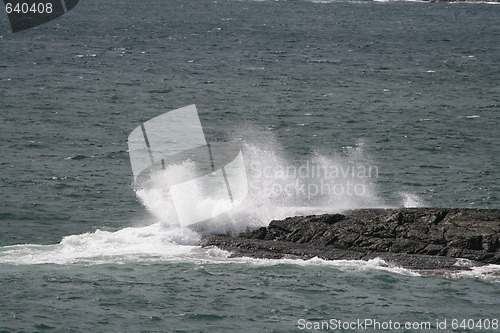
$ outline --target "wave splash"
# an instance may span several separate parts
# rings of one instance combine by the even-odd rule
[[[59,244],[49,245],[19,245],[0,247],[0,264],[21,265],[53,264],[64,265],[74,264],[79,265],[122,264],[138,262],[143,263],[188,262],[200,264],[243,264],[257,267],[287,264],[302,266],[319,266],[332,267],[344,271],[355,271],[380,270],[408,276],[419,276],[419,274],[406,269],[389,265],[384,260],[376,259],[367,261],[355,260],[349,261],[343,260],[331,261],[315,258],[309,260],[287,259],[278,260],[245,258],[232,258],[229,252],[215,248],[202,248],[196,245],[200,238],[199,234],[187,228],[180,228],[166,229],[159,222],[146,227],[134,228],[126,228],[115,232],[111,232],[98,230],[94,232],[64,237]]]
[[[189,196],[185,196],[183,206],[188,205],[205,216],[218,216],[204,226],[204,233],[238,233],[248,228],[265,226],[274,219],[281,219],[291,216],[327,213],[334,213],[349,209],[381,207],[388,207],[377,193],[376,180],[378,176],[378,168],[370,164],[370,160],[364,155],[362,142],[344,155],[339,154],[331,156],[315,153],[301,160],[294,160],[286,155],[282,147],[267,133],[263,134],[254,131],[246,136],[253,138],[251,142],[242,143],[247,178],[240,180],[248,183],[237,185],[248,188],[248,194],[245,200],[229,212],[219,216],[219,212],[226,211],[228,202],[224,196],[219,197],[217,193],[211,193],[210,197],[203,197],[204,187],[200,185],[193,189]],[[153,188],[137,188],[136,194],[145,207],[152,213],[161,224],[167,227],[179,225],[179,221],[176,215],[176,203],[172,199],[166,187],[157,186]],[[178,179],[195,179],[200,176],[198,172],[199,168],[194,162],[188,160],[182,163],[170,166],[156,176],[154,184],[169,184]],[[267,138],[258,142],[257,137]],[[418,202],[414,200],[410,203],[414,205]]]
[[[85,264],[118,263],[134,260],[167,260],[177,258],[181,258],[193,249],[200,238],[199,234],[189,229],[183,228],[177,228],[167,229],[158,222],[150,226],[137,228],[131,227],[113,232],[98,230],[92,233],[67,236],[62,239],[60,243],[51,245],[19,245],[0,247],[0,263],[9,264],[69,264],[74,263]]]
[[[219,221],[215,219],[203,232],[210,233],[237,233],[252,227],[267,226],[271,220],[300,215],[340,212],[349,209],[376,207],[387,207],[377,194],[375,183],[378,170],[374,169],[363,152],[363,145],[359,144],[347,154],[330,156],[314,153],[308,158],[298,161],[287,157],[282,148],[268,134],[252,133],[253,142],[243,143],[249,193],[245,201]],[[115,232],[98,230],[92,233],[66,236],[56,245],[15,245],[0,248],[0,264],[18,264],[22,265],[45,264],[74,264],[91,265],[107,263],[144,262],[173,262],[249,263],[260,265],[271,265],[283,263],[291,263],[301,265],[332,265],[346,270],[359,269],[381,269],[412,275],[407,270],[390,267],[382,261],[360,262],[356,261],[348,262],[340,261],[330,262],[319,259],[303,260],[267,260],[244,258],[230,258],[230,253],[218,249],[202,248],[197,245],[203,234],[178,225],[174,204],[165,190],[158,186],[153,189],[135,188],[138,198],[155,218],[157,222],[148,226],[125,228]],[[181,164],[170,166],[158,181],[164,181],[168,184],[177,179],[196,179],[198,169],[192,161],[186,161]],[[226,201],[212,197],[210,202],[195,203],[196,192],[189,198],[194,209],[223,209]],[[256,142],[255,137],[266,137],[266,142]],[[418,204],[418,197],[413,200],[405,200],[412,205]]]

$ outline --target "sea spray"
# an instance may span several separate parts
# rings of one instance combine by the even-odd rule
[[[348,209],[386,206],[376,191],[376,182],[379,171],[377,167],[368,163],[361,144],[344,155],[338,154],[331,156],[318,153],[314,153],[300,161],[292,160],[274,138],[267,133],[264,140],[255,139],[260,136],[253,131],[247,136],[252,139],[242,143],[242,148],[246,172],[246,178],[239,181],[248,182],[248,194],[245,200],[228,212],[219,216],[217,212],[224,212],[227,208],[228,203],[225,196],[212,192],[209,198],[201,194],[207,191],[201,185],[184,197],[193,210],[216,210],[203,214],[217,216],[204,225],[204,231],[208,233],[237,233],[249,228],[267,225],[271,220],[284,218],[288,216],[337,212]],[[135,193],[149,211],[166,226],[179,225],[178,219],[168,187],[155,186],[155,188],[137,188]],[[187,160],[179,164],[169,166],[164,170],[155,175],[154,184],[168,183],[180,179],[195,179],[200,176],[199,167],[195,162]]]
[[[399,192],[399,194],[402,200],[402,206],[406,208],[412,208],[421,207],[425,206],[423,201],[420,197],[415,194],[406,192]]]
[[[314,152],[300,160],[288,156],[281,145],[267,132],[265,136],[254,131],[249,140],[242,142],[242,146],[248,185],[248,194],[245,201],[205,226],[203,233],[225,233],[236,234],[247,229],[268,225],[270,221],[291,216],[340,212],[344,210],[373,207],[389,207],[377,193],[376,183],[379,171],[363,151],[363,143],[349,149],[346,153],[329,154]],[[66,236],[56,245],[14,245],[0,248],[0,264],[40,264],[44,263],[67,264],[88,264],[161,261],[204,262],[247,262],[265,264],[275,263],[253,259],[243,259],[229,258],[230,254],[222,250],[202,249],[197,245],[202,235],[191,228],[180,227],[174,204],[169,192],[169,185],[196,178],[201,174],[200,167],[193,161],[187,160],[180,163],[166,166],[165,170],[155,175],[154,188],[136,186],[134,189],[139,199],[153,216],[153,223],[147,226],[131,227],[112,232],[100,230],[90,233]],[[214,209],[225,210],[228,201],[214,193],[208,198],[202,196],[206,189],[199,187],[186,198],[194,209]],[[405,205],[419,205],[419,198],[409,193],[401,193]],[[346,264],[337,262],[346,269],[359,265],[370,268],[372,264],[358,263]],[[313,261],[306,262],[326,264],[322,261]],[[258,136],[267,138],[259,140]],[[299,260],[290,263],[304,262]]]
[[[198,248],[196,245],[200,238],[199,234],[187,228],[167,228],[158,223],[143,227],[129,227],[114,232],[100,230],[90,233],[66,236],[58,244],[48,245],[19,245],[0,247],[0,263],[17,264],[43,264],[47,263],[60,264],[89,264],[112,263],[122,263],[130,261],[162,261],[177,260],[185,256],[189,256],[191,251]]]

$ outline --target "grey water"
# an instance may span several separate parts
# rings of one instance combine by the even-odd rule
[[[88,0],[54,21],[20,33],[11,34],[6,15],[0,15],[0,332],[233,332],[300,332],[299,319],[311,322],[372,318],[381,321],[432,322],[434,331],[495,332],[480,327],[451,329],[452,319],[499,320],[500,291],[498,279],[480,271],[448,277],[428,277],[377,262],[321,262],[237,260],[220,251],[195,247],[198,236],[191,232],[168,229],[134,192],[127,145],[128,134],[140,123],[172,109],[196,103],[208,141],[217,142],[236,138],[259,148],[263,156],[285,156],[287,163],[300,165],[313,156],[334,156],[348,162],[355,158],[378,168],[377,178],[371,179],[373,202],[386,207],[408,206],[498,208],[500,200],[499,172],[500,50],[500,6],[486,3],[447,3],[351,1],[187,1],[107,2]],[[435,321],[448,319],[446,329],[437,330]]]

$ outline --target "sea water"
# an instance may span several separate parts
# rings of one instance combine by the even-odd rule
[[[178,227],[164,193],[134,187],[127,148],[127,135],[139,124],[172,109],[196,103],[208,142],[240,142],[244,148],[250,192],[245,203],[232,213],[230,233],[268,224],[273,218],[372,207],[442,207],[499,208],[499,107],[500,29],[498,23],[500,6],[488,3],[434,3],[387,1],[187,1],[107,2],[87,0],[62,17],[34,29],[12,35],[5,15],[0,17],[0,177],[0,332],[238,332],[364,331],[389,330],[389,322],[410,325],[406,332],[437,331],[493,332],[492,320],[499,319],[500,292],[497,266],[493,265],[443,276],[426,276],[376,259],[371,261],[275,260],[232,258],[227,251],[196,246],[202,235],[190,229]],[[327,185],[342,185],[345,191],[316,194],[301,191],[303,184],[312,188],[324,179]],[[380,326],[340,326],[367,320]],[[330,177],[315,177],[314,170],[337,172]],[[174,172],[190,173],[189,165],[183,165]],[[363,190],[347,193],[348,185]],[[304,166],[311,174],[300,176]]]

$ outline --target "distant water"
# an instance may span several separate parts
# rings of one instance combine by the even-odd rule
[[[403,322],[447,320],[450,333],[452,319],[499,319],[500,296],[498,267],[492,266],[447,277],[426,277],[379,261],[364,262],[231,259],[227,252],[196,247],[200,234],[170,226],[168,210],[158,202],[157,193],[134,192],[126,142],[129,133],[140,123],[169,110],[196,103],[209,141],[242,140],[251,164],[296,167],[310,163],[343,168],[355,165],[377,168],[378,172],[360,182],[368,191],[362,196],[339,195],[315,200],[282,196],[255,196],[233,217],[236,229],[266,224],[273,218],[351,208],[413,206],[499,208],[500,199],[499,173],[500,49],[500,6],[486,3],[456,4],[386,1],[187,1],[107,2],[88,0],[57,20],[22,33],[10,34],[6,15],[0,15],[0,227],[0,332],[295,332],[300,318],[310,321],[371,319]],[[251,180],[263,188],[273,185],[256,173]],[[294,179],[282,178],[279,184],[288,185]],[[470,332],[492,332],[477,327]]]

